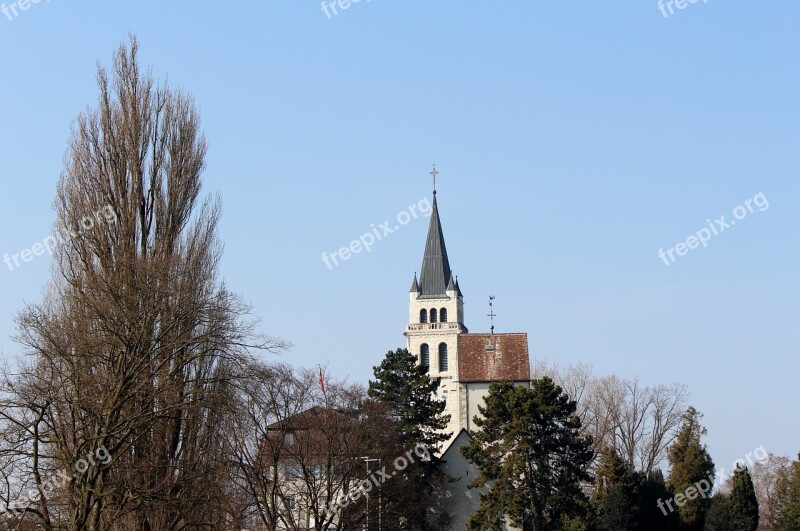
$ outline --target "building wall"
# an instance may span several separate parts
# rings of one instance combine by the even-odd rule
[[[432,523],[439,524],[442,513],[446,512],[449,517],[450,523],[449,529],[455,531],[467,529],[467,519],[476,512],[480,504],[480,495],[489,489],[485,487],[476,489],[471,489],[467,486],[474,480],[478,473],[477,467],[466,460],[461,453],[461,448],[469,443],[470,438],[466,431],[462,430],[445,452],[443,456],[442,471],[455,481],[442,481],[437,484],[436,504],[431,508],[430,518]],[[516,528],[504,525],[503,530],[508,531],[520,531]]]
[[[467,330],[463,325],[463,302],[457,296],[456,291],[448,291],[448,297],[438,298],[423,298],[414,293],[409,294],[409,321],[406,329],[407,349],[416,356],[419,362],[422,344],[428,344],[430,358],[429,373],[432,377],[442,379],[437,393],[437,398],[446,400],[445,414],[451,416],[446,431],[453,434],[457,433],[461,428],[459,410],[461,400],[458,382],[459,364],[457,335]],[[438,318],[436,323],[430,323],[430,313],[426,323],[420,323],[420,312],[423,308],[429,311],[433,308],[437,309],[437,315],[443,307],[447,310],[447,322],[441,323]],[[439,346],[442,343],[447,344],[448,369],[444,372],[439,363]]]
[[[468,430],[476,430],[477,428],[474,423],[474,416],[480,416],[478,405],[485,406],[485,399],[488,395],[491,382],[481,382],[463,383],[459,383],[460,395],[459,409],[458,412],[461,426]],[[530,382],[517,382],[516,385],[530,386]]]

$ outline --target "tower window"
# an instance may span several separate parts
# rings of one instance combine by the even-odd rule
[[[448,360],[447,343],[440,343],[438,348],[439,364],[439,371],[444,372],[448,370]]]
[[[420,364],[427,369],[429,367],[430,363],[429,345],[424,343],[420,347]]]
[[[439,318],[440,322],[445,323],[447,322],[447,309],[445,308],[441,308],[439,312]]]
[[[427,309],[421,309],[420,312],[420,323],[427,323],[428,321]]]
[[[432,323],[436,323],[437,321],[437,310],[434,308],[430,310],[430,322]]]

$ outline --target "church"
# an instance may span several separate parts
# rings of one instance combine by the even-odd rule
[[[437,397],[446,403],[445,414],[451,416],[446,431],[452,435],[442,447],[443,470],[456,481],[443,484],[439,502],[430,515],[439,523],[439,529],[466,529],[466,518],[478,508],[480,491],[466,487],[475,477],[478,470],[461,456],[460,448],[469,441],[469,431],[477,429],[472,419],[479,414],[478,405],[482,405],[492,382],[507,381],[526,386],[530,385],[531,378],[527,333],[495,333],[493,324],[489,333],[470,333],[465,324],[464,299],[459,283],[450,266],[439,213],[434,179],[438,173],[435,167],[431,173],[434,178],[433,204],[419,279],[415,272],[409,295],[409,317],[405,332],[407,349],[417,357],[419,363],[427,368],[431,377],[441,379]]]

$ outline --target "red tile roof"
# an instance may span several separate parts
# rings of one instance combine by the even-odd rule
[[[523,333],[490,334],[468,333],[458,334],[459,378],[460,382],[488,382],[505,380],[515,382],[526,381],[530,380],[530,364],[528,350],[527,334]],[[495,348],[487,350],[487,344]]]

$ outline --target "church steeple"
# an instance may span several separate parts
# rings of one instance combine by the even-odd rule
[[[451,272],[438,211],[437,199],[434,194],[432,211],[419,282],[421,295],[430,297],[437,296],[445,296],[447,288],[451,280]]]

